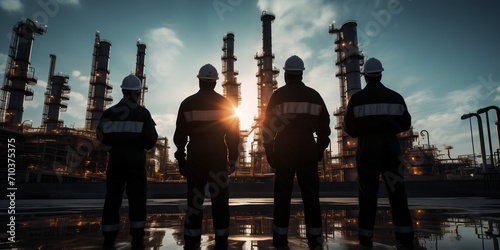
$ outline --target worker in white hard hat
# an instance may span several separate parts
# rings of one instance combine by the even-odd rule
[[[117,104],[108,109],[103,113],[96,130],[98,140],[105,145],[110,146],[108,162],[106,173],[106,190],[105,201],[102,216],[102,232],[105,238],[103,246],[110,249],[114,248],[115,240],[120,228],[120,209],[124,190],[127,194],[129,205],[129,215],[130,233],[132,237],[132,249],[144,249],[144,230],[146,222],[147,181],[146,177],[146,150],[153,148],[156,143],[158,135],[155,128],[155,123],[149,111],[138,102],[141,92],[141,82],[139,78],[131,74],[123,79],[121,86],[123,97]]]
[[[331,130],[329,126],[330,120],[327,108],[319,93],[302,82],[304,64],[301,58],[294,55],[287,59],[284,66],[285,74],[284,74],[286,85],[276,90],[270,98],[263,125],[264,145],[268,162],[275,169],[274,188],[274,209],[273,244],[277,247],[285,247],[289,244],[287,237],[290,215],[290,204],[293,184],[295,175],[301,190],[304,209],[306,232],[309,248],[314,249],[321,249],[322,243],[322,219],[319,198],[319,187],[318,162],[323,160],[324,151],[330,143],[329,137]]]
[[[234,107],[229,100],[214,91],[218,77],[217,69],[209,63],[200,68],[198,76],[199,82],[199,91],[185,99],[180,105],[176,122],[176,129],[174,135],[174,143],[177,148],[175,156],[179,164],[179,171],[187,180],[187,209],[184,224],[184,249],[199,249],[201,240],[203,213],[203,205],[205,197],[205,188],[208,184],[212,205],[213,226],[215,234],[216,249],[227,249],[229,232],[229,215],[228,175],[234,172],[236,160],[238,156],[239,134],[239,124]]]
[[[371,248],[376,214],[379,182],[380,174],[383,177],[387,190],[392,213],[396,242],[406,248],[414,248],[414,233],[411,216],[408,207],[403,175],[404,167],[402,153],[397,134],[410,129],[411,123],[411,118],[404,100],[400,94],[386,87],[381,83],[383,68],[381,62],[374,58],[370,58],[364,63],[363,74],[367,84],[365,88],[352,95],[349,101],[345,118],[345,131],[351,136],[357,139],[356,163],[359,183],[359,204],[358,235],[360,245]]]

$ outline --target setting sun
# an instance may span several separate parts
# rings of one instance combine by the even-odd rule
[[[239,118],[240,124],[240,128],[243,130],[249,130],[254,122],[254,118],[257,113],[257,111],[255,107],[249,105],[245,103],[234,109],[234,115]]]
[[[234,111],[234,115],[238,117],[239,118],[241,118],[242,112],[241,114],[241,109],[239,108],[235,108]]]

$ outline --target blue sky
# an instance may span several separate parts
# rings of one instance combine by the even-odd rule
[[[112,95],[116,103],[121,97],[119,86],[123,78],[135,69],[136,42],[139,38],[147,45],[146,70],[149,91],[146,95],[146,105],[158,125],[158,132],[171,140],[175,126],[176,114],[181,101],[198,90],[196,74],[199,68],[209,62],[221,70],[222,38],[228,32],[235,32],[236,68],[240,73],[238,81],[242,83],[242,129],[249,128],[257,111],[257,68],[254,54],[262,48],[262,39],[260,15],[264,9],[277,15],[272,27],[275,65],[281,69],[286,59],[295,53],[305,60],[304,83],[320,91],[331,114],[340,105],[338,80],[335,76],[334,36],[328,34],[328,27],[334,20],[338,26],[351,19],[358,23],[359,42],[366,57],[375,57],[382,61],[385,69],[382,81],[385,85],[401,93],[407,102],[415,131],[427,130],[430,134],[430,142],[443,150],[446,144],[453,146],[452,157],[472,153],[469,122],[460,120],[460,116],[486,106],[500,105],[500,50],[499,1],[441,1],[419,0],[380,1],[274,0],[147,1],[47,0],[0,0],[0,73],[3,78],[12,26],[22,18],[30,18],[48,26],[47,33],[35,38],[31,63],[39,80],[36,86],[34,100],[25,104],[24,119],[31,119],[35,128],[41,124],[43,104],[51,52],[57,55],[56,71],[70,76],[69,83],[72,89],[67,112],[60,114],[66,125],[83,128],[95,31],[100,30],[101,38],[111,40],[110,82],[114,87]],[[495,113],[489,112],[494,148],[498,147],[494,125]],[[473,123],[475,150],[479,151],[476,120]],[[336,133],[333,129],[336,119],[332,115],[332,142],[336,141]],[[284,84],[282,72],[277,80],[280,87]],[[427,139],[419,138],[420,144],[426,144]],[[216,89],[221,94],[222,89],[219,83]],[[171,142],[172,152],[176,147]]]

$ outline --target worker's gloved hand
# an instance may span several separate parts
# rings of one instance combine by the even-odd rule
[[[275,168],[274,156],[274,152],[273,152],[270,150],[266,150],[266,156],[268,163],[269,164],[271,168]]]
[[[228,175],[232,174],[235,171],[236,167],[236,161],[234,160],[230,160],[227,164],[227,169]]]
[[[179,171],[182,176],[186,177],[186,174],[187,162],[184,158],[180,158],[179,160],[178,158]]]

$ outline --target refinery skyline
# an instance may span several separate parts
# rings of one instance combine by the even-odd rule
[[[254,57],[257,51],[262,52],[262,30],[260,16],[264,9],[277,15],[272,25],[272,45],[275,56],[274,65],[279,68],[278,87],[284,84],[282,66],[288,57],[296,53],[305,60],[304,82],[322,95],[331,114],[340,106],[339,80],[335,77],[336,67],[335,36],[328,34],[328,27],[334,20],[337,28],[348,20],[357,21],[360,47],[366,58],[375,57],[381,60],[385,69],[382,81],[385,85],[401,93],[406,100],[415,131],[428,130],[431,143],[444,151],[445,145],[453,146],[452,156],[472,153],[469,122],[460,120],[462,114],[476,111],[480,108],[500,104],[500,76],[498,58],[500,48],[495,44],[500,38],[495,26],[500,20],[494,11],[500,7],[500,2],[484,1],[479,5],[471,2],[391,1],[275,1],[268,0],[250,1],[145,1],[138,6],[131,1],[123,1],[117,11],[108,11],[116,6],[109,2],[70,0],[37,1],[37,5],[20,0],[0,1],[1,24],[0,36],[0,75],[3,80],[12,26],[26,17],[47,25],[47,33],[35,38],[31,60],[38,82],[33,88],[35,92],[33,100],[25,102],[24,120],[32,120],[32,127],[39,127],[42,119],[44,94],[47,82],[51,54],[58,55],[55,71],[68,75],[71,89],[67,112],[60,113],[66,127],[84,128],[95,31],[99,30],[101,38],[111,41],[109,80],[113,87],[113,105],[121,98],[120,84],[122,79],[135,69],[136,43],[139,38],[147,46],[145,71],[149,88],[144,104],[151,112],[161,136],[172,138],[179,104],[184,98],[198,91],[197,72],[204,63],[212,63],[219,71],[219,79],[216,91],[222,94],[222,53],[223,37],[228,31],[235,34],[234,48],[237,59],[233,67],[239,72],[238,80],[241,84],[241,129],[249,129],[257,112],[257,63]],[[490,120],[493,147],[498,148],[495,126],[496,115],[492,114]],[[480,151],[476,120],[473,124],[476,155]],[[336,140],[334,127],[337,120],[331,115],[332,141]],[[427,144],[427,138],[419,137],[419,144]],[[337,152],[337,143],[332,143],[332,152]],[[171,156],[176,148],[171,144]]]

